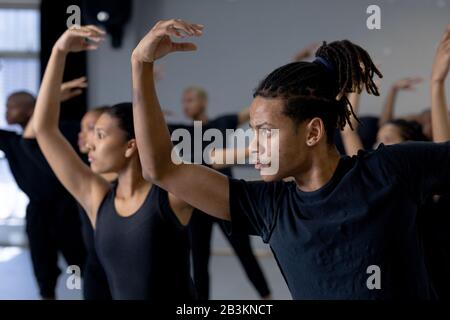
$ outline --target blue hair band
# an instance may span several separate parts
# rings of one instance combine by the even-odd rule
[[[319,63],[320,64],[324,66],[330,73],[334,73],[335,69],[333,65],[328,61],[325,59],[321,57],[316,57],[316,58],[313,62]]]

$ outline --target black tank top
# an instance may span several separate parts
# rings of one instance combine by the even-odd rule
[[[116,185],[114,185],[105,197],[99,209],[96,223],[95,242],[97,253],[101,263],[105,270],[113,299],[188,300],[193,300],[195,296],[193,283],[190,276],[189,243],[187,229],[179,221],[170,207],[167,192],[157,186],[153,185],[142,206],[132,216],[126,217],[119,216],[115,209],[114,202],[116,191]]]

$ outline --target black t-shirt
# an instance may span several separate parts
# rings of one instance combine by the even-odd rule
[[[202,129],[203,133],[209,129],[216,129],[220,131],[223,138],[224,148],[226,148],[226,139],[227,129],[231,129],[234,130],[238,127],[239,123],[237,114],[230,114],[215,118],[203,124]],[[189,132],[191,136],[192,148],[190,157],[190,161],[193,162],[194,160],[194,143],[198,143],[194,139],[194,125],[174,124],[169,124],[168,126],[171,133],[177,129],[185,129]],[[218,170],[218,171],[226,175],[231,177],[232,173],[231,168],[226,168]],[[212,141],[202,141],[202,152]],[[205,163],[202,164],[206,165]]]
[[[143,204],[133,216],[125,217],[119,216],[115,209],[114,203],[116,186],[112,187],[99,208],[94,236],[96,252],[105,271],[113,299],[126,300],[191,300],[195,298],[195,291],[190,277],[189,242],[187,230],[178,220],[175,213],[171,210],[167,192],[154,184]]]
[[[429,198],[419,212],[419,225],[423,235],[423,239],[426,262],[436,295],[438,299],[446,300],[450,299],[450,192],[446,194],[439,195],[437,200],[434,196]]]
[[[441,194],[450,189],[450,142],[441,144],[423,143],[405,143],[387,147],[382,145],[375,151],[361,151],[354,157],[342,157],[332,179],[324,186],[315,192],[302,192],[294,182],[249,182],[229,179],[231,223],[233,232],[241,231],[261,236],[265,242],[269,243],[294,299],[358,299],[429,298],[432,294],[423,256],[423,246],[420,240],[417,223],[417,212],[424,199],[431,194]],[[373,265],[379,266],[381,273],[381,289],[368,290],[367,281],[373,281],[378,273],[367,269]]]
[[[56,199],[72,199],[68,193],[59,182],[48,164],[40,149],[36,139],[27,139],[23,137],[15,132],[4,130],[0,130],[0,149],[4,152],[5,156],[8,161],[12,174],[19,188],[28,196],[31,201],[52,202]],[[73,146],[76,144],[77,133],[80,125],[72,122],[64,122],[60,124],[60,128],[63,134]]]
[[[32,144],[37,144],[34,139],[23,139],[21,135],[10,131],[0,130],[0,150],[3,151],[8,162],[13,176],[20,189],[29,197],[31,201],[47,201],[51,199],[55,196],[54,192],[57,185],[56,178],[50,176],[40,168],[30,156],[30,153],[28,147]]]

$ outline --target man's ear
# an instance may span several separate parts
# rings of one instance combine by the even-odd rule
[[[326,138],[325,131],[325,127],[322,119],[317,117],[316,117],[307,122],[306,127],[305,135],[306,139],[306,144],[311,147],[317,145],[322,139]]]
[[[136,140],[134,139],[132,139],[127,142],[127,148],[125,153],[125,157],[130,158],[136,151],[137,153],[137,147]]]

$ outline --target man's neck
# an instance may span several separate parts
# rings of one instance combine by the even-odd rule
[[[306,170],[303,168],[301,173],[294,175],[295,180],[298,187],[301,191],[308,192],[312,192],[317,190],[321,188],[329,182],[333,176],[336,170],[339,163],[340,157],[338,152],[335,147],[331,148],[328,148],[326,152],[319,155],[318,154],[312,155],[311,159],[307,166]]]

